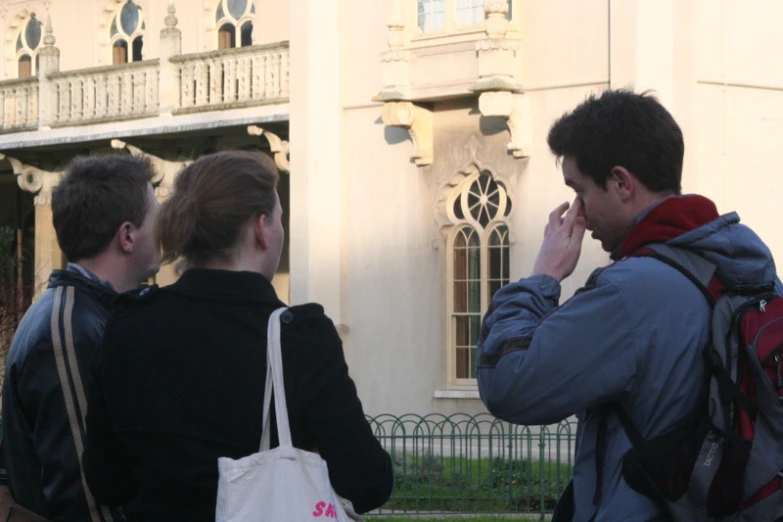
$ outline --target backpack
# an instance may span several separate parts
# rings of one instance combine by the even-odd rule
[[[601,420],[604,424],[603,442],[600,425],[597,446],[605,451],[605,419],[610,410],[617,415],[633,447],[623,458],[623,476],[630,487],[654,500],[673,521],[783,521],[783,351],[783,297],[775,295],[775,280],[761,286],[727,286],[715,277],[716,266],[694,252],[662,244],[653,244],[635,253],[632,257],[653,257],[677,269],[700,289],[711,306],[711,340],[703,351],[708,376],[698,408],[683,424],[656,438],[645,440],[620,404],[605,405]],[[598,472],[603,464],[597,459]]]

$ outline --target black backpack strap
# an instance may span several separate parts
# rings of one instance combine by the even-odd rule
[[[652,244],[647,246],[634,255],[640,257],[652,257],[661,261],[676,269],[694,283],[704,295],[711,307],[715,305],[722,289],[715,276],[716,266],[697,254],[686,250],[664,244]],[[742,393],[740,388],[733,380],[724,366],[711,350],[707,349],[704,353],[707,366],[715,377],[722,399],[727,402],[731,400],[738,406],[747,412],[751,419],[755,421],[757,414],[757,409],[747,397]],[[766,287],[753,287],[758,291]]]
[[[648,444],[634,423],[630,416],[620,403],[616,402],[607,406],[607,412],[610,407],[620,421],[622,427],[633,447],[640,451]],[[663,495],[659,491],[650,498],[655,501],[662,513],[673,519],[670,509]]]
[[[659,260],[677,270],[692,282],[702,293],[712,308],[715,304],[716,298],[713,282],[715,278],[716,266],[697,254],[681,249],[663,244],[651,244],[633,254],[633,257],[651,257]],[[596,488],[593,499],[594,505],[599,505],[602,495],[602,487],[605,455],[607,447],[607,430],[608,418],[610,411],[614,412],[622,426],[633,447],[640,451],[647,445],[646,441],[620,402],[606,405],[600,407],[595,451],[596,465]],[[664,513],[670,512],[662,495],[656,495],[655,501]]]
[[[677,270],[687,278],[700,290],[712,308],[717,300],[714,285],[716,266],[701,256],[693,252],[664,244],[649,244],[632,256],[635,257],[653,257]]]
[[[594,494],[593,501],[594,505],[598,505],[601,501],[602,495],[603,469],[607,446],[607,431],[608,419],[610,408],[617,416],[626,434],[634,447],[640,447],[646,442],[641,434],[633,423],[629,416],[619,403],[611,403],[613,404],[599,407],[597,414],[599,415],[596,439],[595,455],[596,469],[596,488]]]
[[[596,483],[593,500],[594,505],[599,505],[602,497],[603,483],[603,473],[604,463],[607,446],[607,435],[608,411],[606,407],[600,407],[596,413],[599,417],[598,422],[598,428],[596,437],[595,448]]]

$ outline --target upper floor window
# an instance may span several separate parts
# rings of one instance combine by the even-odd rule
[[[481,25],[485,21],[484,0],[418,0],[418,10],[417,15],[419,32],[424,33],[432,33],[474,27]],[[509,8],[506,18],[511,19],[511,10],[514,0],[508,0]]]
[[[253,0],[218,0],[215,18],[218,29],[218,49],[225,49],[248,46],[252,45],[252,37],[253,25],[252,18],[256,11]]]
[[[418,26],[421,32],[437,32],[443,29],[445,22],[445,0],[418,0]]]
[[[38,74],[39,68],[38,51],[42,42],[42,23],[36,17],[35,13],[32,13],[28,21],[19,33],[16,44],[16,55],[18,63],[18,77],[23,78],[30,77],[34,74]]]
[[[458,27],[470,27],[479,25],[485,20],[484,5],[484,0],[456,0],[456,22]]]
[[[113,52],[113,63],[118,64],[141,61],[142,57],[143,37],[146,26],[143,15],[142,9],[131,0],[127,0],[118,14],[114,17],[111,27],[111,40]]]
[[[491,172],[474,170],[457,189],[450,204],[450,219],[457,224],[448,238],[449,277],[448,320],[449,329],[447,333],[450,367],[450,385],[475,385],[476,370],[477,344],[482,317],[485,313],[495,292],[509,282],[510,246],[507,218],[511,211],[511,201],[503,185],[492,177]]]

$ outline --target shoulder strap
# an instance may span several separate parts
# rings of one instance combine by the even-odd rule
[[[265,386],[262,432],[260,451],[268,451],[270,447],[270,414],[271,398],[274,394],[275,404],[275,414],[277,425],[279,446],[291,446],[292,442],[284,387],[280,333],[280,317],[288,308],[282,307],[274,311],[270,316],[267,329],[267,368]]]
[[[716,266],[697,254],[686,250],[659,243],[648,245],[631,255],[633,257],[653,257],[677,270],[692,282],[702,293],[713,308],[725,287],[715,278]],[[610,410],[614,412],[621,424],[633,447],[640,448],[644,446],[645,440],[622,405],[618,402],[601,407],[598,413],[599,417],[599,422],[596,440],[596,488],[593,501],[596,506],[600,503],[603,474],[603,469],[607,440],[607,418]],[[656,498],[655,501],[665,510],[665,503],[662,498]]]
[[[56,287],[50,325],[53,351],[59,382],[64,399],[66,414],[76,454],[81,482],[91,522],[98,522],[105,520],[111,522],[113,518],[108,507],[97,503],[87,481],[83,466],[84,440],[83,436],[86,426],[87,401],[85,388],[80,369],[74,337],[73,314],[76,297],[76,291],[74,285]]]
[[[664,244],[658,243],[648,245],[631,256],[636,257],[652,257],[659,260],[676,269],[696,285],[713,307],[725,288],[715,276],[717,266],[694,252]]]

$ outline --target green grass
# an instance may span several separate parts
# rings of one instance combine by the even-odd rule
[[[395,490],[390,500],[380,509],[397,511],[463,513],[538,512],[542,509],[550,513],[557,499],[568,480],[571,470],[568,465],[551,462],[537,462],[515,461],[509,470],[508,462],[497,459],[471,459],[429,456],[417,457],[407,455],[404,462],[399,454],[395,459]]]

